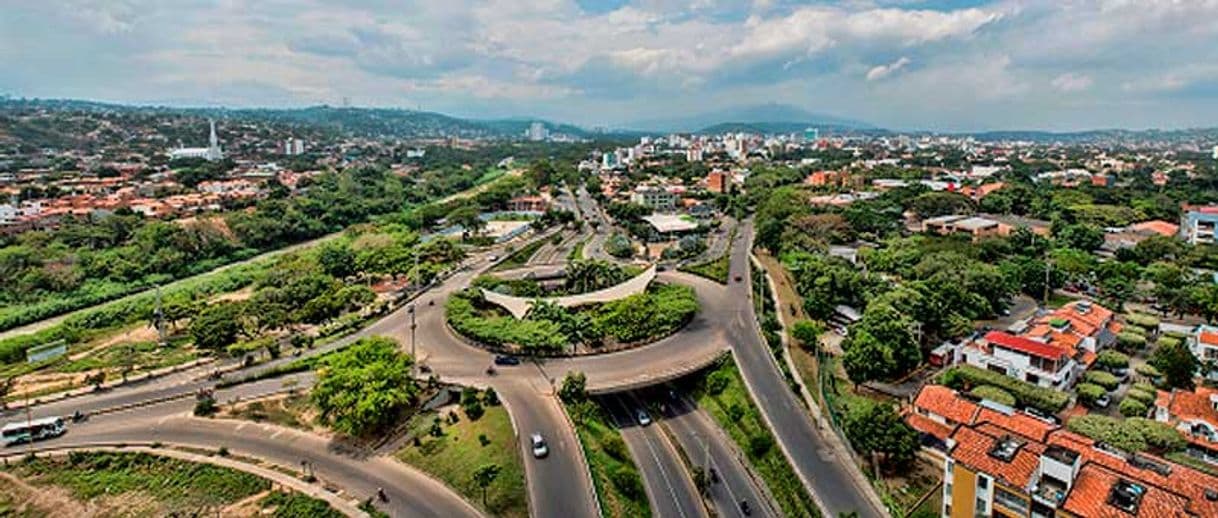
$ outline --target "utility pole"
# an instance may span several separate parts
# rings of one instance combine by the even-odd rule
[[[156,288],[156,303],[154,313],[154,325],[158,335],[158,346],[165,347],[167,343],[164,326],[164,315],[162,303],[162,297],[161,286],[158,284]]]
[[[416,306],[412,303],[407,310],[410,316],[410,331],[411,365],[411,376],[413,377],[417,375],[417,369],[418,359],[416,353],[416,340],[415,336],[417,327],[416,320]]]
[[[1044,299],[1044,304],[1047,309],[1049,303],[1050,295],[1050,275],[1052,264],[1049,260],[1046,252],[1045,264]]]

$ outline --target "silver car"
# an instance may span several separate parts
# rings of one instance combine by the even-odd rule
[[[548,454],[548,447],[540,433],[533,433],[531,436],[532,451],[534,458],[545,458]]]

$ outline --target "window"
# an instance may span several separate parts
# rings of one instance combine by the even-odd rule
[[[979,477],[977,482],[978,488],[983,489],[987,489],[989,484],[989,479],[985,477]]]
[[[994,498],[995,502],[1009,509],[1016,511],[1022,515],[1026,514],[1028,507],[1028,502],[1018,496],[999,487],[995,491]]]
[[[976,501],[975,512],[975,516],[980,517],[978,518],[987,517],[989,514],[987,508],[987,501],[983,498],[978,498]]]

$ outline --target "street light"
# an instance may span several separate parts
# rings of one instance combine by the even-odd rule
[[[418,359],[416,353],[416,342],[415,335],[417,326],[416,321],[416,306],[412,303],[408,308],[408,312],[410,316],[410,336],[411,358],[411,376],[416,377],[416,368],[418,363]]]

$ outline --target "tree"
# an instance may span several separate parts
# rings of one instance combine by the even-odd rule
[[[240,320],[242,314],[243,304],[232,302],[220,302],[206,307],[191,321],[190,332],[196,347],[214,351],[219,351],[236,341],[238,336],[242,331]]]
[[[471,235],[476,235],[486,226],[486,222],[481,220],[478,207],[473,205],[465,205],[449,213],[447,217],[450,223],[460,225],[463,229],[463,237],[467,238]]]
[[[482,498],[483,506],[487,505],[486,498],[487,488],[493,483],[501,471],[501,467],[497,464],[492,463],[479,466],[473,474],[473,480],[482,489]]]
[[[913,459],[919,447],[917,432],[907,425],[892,405],[861,398],[849,406],[843,421],[843,430],[853,446],[861,452],[882,455],[890,466],[905,466]]]
[[[1104,234],[1102,229],[1093,225],[1083,224],[1070,224],[1072,225],[1054,226],[1054,238],[1065,247],[1088,251],[1096,250],[1102,246],[1104,242]]]
[[[1182,341],[1175,341],[1160,345],[1154,352],[1150,359],[1150,364],[1157,368],[1164,375],[1165,381],[1169,386],[1179,388],[1192,389],[1194,385],[1194,377],[1200,366],[1199,361]]]
[[[315,367],[318,378],[311,395],[312,402],[319,409],[321,421],[330,425],[338,432],[355,436],[363,436],[383,430],[394,423],[400,413],[415,402],[419,392],[417,384],[410,376],[411,358],[398,350],[398,343],[385,337],[362,338],[344,350],[322,357]]]
[[[586,389],[586,376],[581,372],[568,372],[562,382],[559,392],[559,396],[562,401],[569,404],[579,402],[585,400],[587,396]]]
[[[809,320],[802,320],[797,322],[792,326],[791,333],[792,337],[804,348],[812,352],[818,351],[819,337],[825,330],[823,325],[818,322]]]

